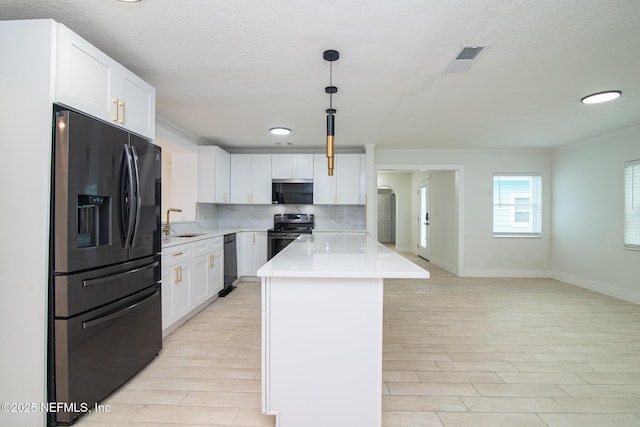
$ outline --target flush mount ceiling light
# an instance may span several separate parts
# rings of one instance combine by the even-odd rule
[[[330,104],[329,109],[326,110],[327,118],[326,154],[328,161],[328,176],[333,176],[334,172],[334,144],[335,122],[335,115],[336,111],[332,106],[332,95],[338,91],[337,87],[332,85],[332,66],[333,62],[339,59],[339,52],[335,50],[326,50],[323,54],[323,59],[330,63],[330,80],[329,85],[325,89],[325,93],[329,94],[330,100]]]
[[[621,91],[614,90],[616,91],[607,91],[596,93],[586,96],[581,99],[581,102],[585,104],[593,104],[605,102],[610,101],[616,99],[621,96]]]
[[[291,132],[291,130],[287,128],[283,127],[274,127],[270,129],[270,133],[271,133],[275,135],[289,135]]]

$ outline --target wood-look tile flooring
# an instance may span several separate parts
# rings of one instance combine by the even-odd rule
[[[384,427],[461,426],[536,426],[640,426],[640,306],[614,299],[549,279],[494,279],[458,278],[416,257],[408,256],[432,272],[430,280],[390,280],[385,282],[383,378],[383,423]],[[227,298],[219,299],[165,339],[163,350],[154,362],[104,402],[110,409],[110,413],[91,413],[75,424],[80,427],[129,427],[230,426],[258,427],[275,426],[273,417],[261,415],[260,356],[260,285],[255,282],[243,282]]]

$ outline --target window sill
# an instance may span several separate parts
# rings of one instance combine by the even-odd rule
[[[542,238],[542,234],[532,233],[499,233],[501,234],[494,233],[492,237],[497,238]]]

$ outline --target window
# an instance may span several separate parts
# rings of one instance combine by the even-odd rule
[[[493,236],[532,236],[537,237],[541,235],[541,175],[494,174],[493,181]]]
[[[640,160],[625,163],[625,211],[624,234],[624,244],[626,248],[635,249],[640,249]]]

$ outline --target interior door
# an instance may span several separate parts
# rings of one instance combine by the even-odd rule
[[[430,179],[426,179],[419,182],[419,213],[418,220],[419,236],[418,255],[428,261],[430,257],[430,234],[429,230],[430,190]]]
[[[393,242],[391,217],[392,219],[391,210],[391,194],[387,193],[378,193],[378,240],[383,243]]]

